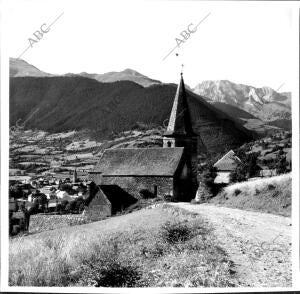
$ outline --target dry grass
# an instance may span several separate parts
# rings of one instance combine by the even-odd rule
[[[216,197],[212,198],[210,202],[236,208],[245,209],[270,213],[286,216],[291,216],[291,173],[278,176],[233,184],[227,187],[220,193]]]
[[[138,287],[221,287],[234,286],[236,282],[232,272],[232,263],[218,244],[209,225],[198,216],[165,205],[161,205],[155,208],[142,210],[126,215],[114,217],[103,221],[79,226],[57,230],[11,240],[10,247],[10,266],[9,270],[10,285],[19,286],[83,286]]]

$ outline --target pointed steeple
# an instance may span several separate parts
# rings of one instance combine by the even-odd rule
[[[167,136],[172,136],[176,135],[183,136],[192,136],[196,134],[193,131],[190,113],[188,105],[183,77],[183,73],[181,71],[181,76],[180,81],[178,85],[171,113],[168,125],[167,130],[164,135]]]

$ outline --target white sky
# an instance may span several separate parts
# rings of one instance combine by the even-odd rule
[[[9,56],[18,57],[29,44],[28,38],[33,38],[33,34],[44,23],[48,25],[56,19],[62,12],[64,13],[39,42],[34,44],[21,58],[43,71],[57,74],[86,72],[93,73],[102,73],[110,71],[118,71],[131,68],[152,78],[167,82],[178,82],[180,66],[184,62],[184,75],[186,83],[193,87],[201,81],[225,79],[258,87],[269,86],[276,89],[284,83],[279,91],[289,91],[292,64],[296,62],[292,49],[295,36],[292,30],[295,25],[293,17],[294,3],[268,2],[219,2],[179,1],[102,1],[28,0],[9,0],[7,4],[6,16],[8,20],[7,24]],[[165,61],[161,60],[176,46],[175,38],[180,38],[180,33],[191,23],[196,24],[209,13],[211,14],[179,49],[179,58],[173,52]]]

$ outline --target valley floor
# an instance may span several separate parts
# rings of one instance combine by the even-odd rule
[[[199,214],[210,223],[211,223],[215,230],[215,235],[222,245],[221,245],[235,265],[236,275],[241,286],[262,287],[288,287],[292,286],[291,238],[291,231],[292,227],[291,218],[276,215],[217,206],[209,204],[192,205],[189,203],[173,203],[169,205],[184,209],[190,212]]]

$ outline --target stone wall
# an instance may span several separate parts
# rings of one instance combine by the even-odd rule
[[[68,226],[78,225],[82,224],[87,223],[89,222],[88,218],[84,215],[80,214],[72,215],[73,214],[65,215],[56,215],[42,214],[38,214],[36,215],[32,215],[30,216],[29,227],[29,233],[35,233],[48,230],[51,230]]]
[[[140,200],[141,196],[139,192],[143,190],[147,190],[154,194],[156,185],[157,189],[157,197],[161,197],[164,195],[173,195],[173,177],[137,177],[133,176],[123,177],[103,176],[101,181],[101,185],[117,185],[135,198]]]
[[[89,220],[93,221],[97,221],[105,218],[112,215],[112,207],[110,202],[105,195],[101,190],[99,190],[89,204],[85,209],[84,214]]]

